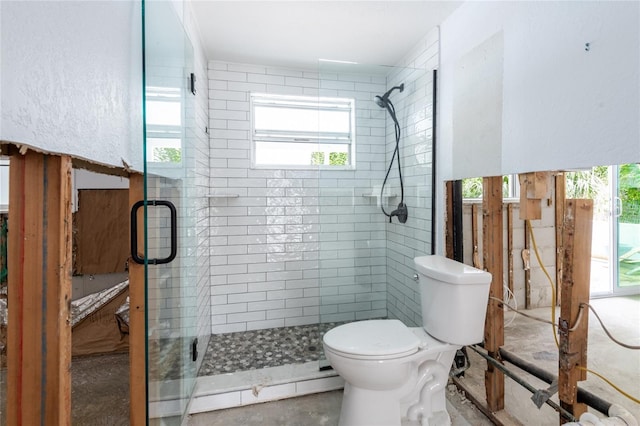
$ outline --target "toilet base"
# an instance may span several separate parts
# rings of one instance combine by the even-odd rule
[[[339,422],[339,426],[401,426],[401,416],[399,398],[389,398],[389,391],[380,391],[357,388],[347,382],[345,383]]]
[[[375,391],[356,388],[348,383],[345,383],[342,405],[339,422],[339,426],[450,426],[451,422],[450,417],[447,411],[441,411],[433,412],[429,418],[422,418],[421,421],[412,421],[403,416],[401,404],[397,399],[389,398],[388,392]]]
[[[402,364],[415,370],[409,374],[410,379],[397,388],[380,390],[357,387],[347,380],[345,384],[339,426],[450,426],[450,419],[446,409],[446,394],[445,390],[448,379],[449,366],[453,364],[453,358],[458,347],[450,345],[447,349],[436,353],[426,354],[419,359]],[[352,373],[356,365],[344,363],[349,359],[343,359],[340,365]],[[375,374],[377,369],[385,364],[375,364],[371,366],[370,374]],[[329,352],[328,360],[336,362],[335,355]]]

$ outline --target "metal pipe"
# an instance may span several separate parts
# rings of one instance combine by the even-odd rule
[[[467,346],[480,355],[506,375],[532,393],[539,391],[527,382],[522,379],[509,370],[501,363],[495,359],[484,353],[474,346]],[[552,407],[566,419],[572,423],[578,420],[569,412],[551,400],[547,400],[546,404]]]
[[[499,352],[502,359],[514,365],[532,375],[549,384],[551,384],[557,377],[553,374],[525,360],[510,352],[500,348]],[[607,415],[612,404],[604,400],[598,396],[584,389],[578,388],[577,398],[578,402],[584,403],[603,414]]]

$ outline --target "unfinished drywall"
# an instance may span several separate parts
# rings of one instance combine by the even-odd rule
[[[474,176],[492,176],[539,170],[557,170],[588,167],[605,164],[620,164],[640,161],[640,34],[640,2],[465,2],[441,26],[441,54],[437,141],[438,186],[436,195],[438,200],[445,200],[442,182]],[[503,38],[501,115],[494,114],[483,126],[501,131],[501,143],[483,141],[482,134],[466,131],[479,124],[470,119],[454,122],[454,107],[456,87],[461,84],[483,84],[480,75],[468,74],[461,79],[455,75],[462,59],[499,34]],[[438,234],[436,245],[441,252],[443,246],[443,207],[436,213]],[[476,155],[459,158],[454,153],[470,149]],[[470,136],[463,139],[457,137],[460,133]],[[475,101],[477,107],[484,103]]]
[[[557,170],[606,164],[619,164],[640,161],[640,72],[640,2],[470,2],[462,5],[441,26],[441,79],[439,157],[443,180],[480,176],[492,176],[540,170]],[[464,102],[464,97],[457,96],[460,85],[486,84],[483,73],[476,73],[472,67],[464,74],[458,68],[462,59],[476,52],[500,34],[503,40],[501,116],[485,117],[484,126],[495,126],[501,130],[502,144],[487,143],[478,132],[467,132],[470,126],[478,126],[469,116],[462,120],[457,120],[455,103]],[[473,101],[480,119],[482,105],[494,108],[493,93],[485,93],[486,102]],[[455,153],[473,146],[474,157],[458,158]],[[489,60],[500,53],[494,49],[485,59]]]
[[[137,170],[142,170],[142,78],[141,5],[139,1],[114,2],[110,1],[75,2],[19,1],[4,2],[0,3],[2,52],[0,140],[30,145],[49,152],[68,154],[102,164],[120,167],[126,164]]]

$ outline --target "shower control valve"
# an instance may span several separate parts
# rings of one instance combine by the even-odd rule
[[[391,220],[393,216],[397,216],[400,223],[406,223],[406,222],[408,218],[408,210],[406,204],[402,203],[397,204],[399,205],[397,209],[392,211],[389,216],[389,221],[391,224]]]

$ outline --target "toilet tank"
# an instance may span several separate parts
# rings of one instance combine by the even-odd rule
[[[433,255],[414,258],[416,270],[419,278],[423,326],[427,333],[441,341],[459,345],[468,345],[478,343],[483,341],[485,319],[491,278],[491,274],[487,272],[441,256]]]

